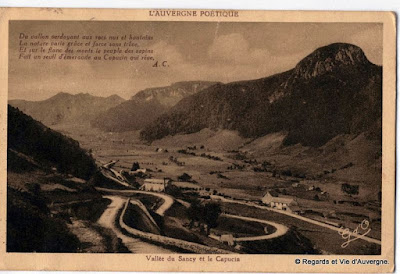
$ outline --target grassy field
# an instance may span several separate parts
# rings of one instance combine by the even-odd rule
[[[263,219],[284,224],[289,227],[294,228],[304,236],[310,240],[314,247],[322,253],[331,254],[364,254],[370,252],[366,254],[380,254],[380,246],[378,245],[369,243],[360,239],[350,243],[346,248],[342,248],[341,245],[345,241],[338,232],[309,223],[292,217],[269,211],[247,206],[227,203],[222,203],[223,209],[228,213]]]
[[[312,159],[319,159],[328,167],[330,163],[324,155],[338,151],[331,160],[339,165],[346,165],[350,158],[364,142],[355,138],[349,147],[340,148],[338,140],[323,147],[321,151],[295,146],[283,149],[281,154],[275,155],[272,150],[266,154],[269,149],[262,149],[266,144],[251,143],[243,149],[243,153],[236,150],[228,150],[226,145],[218,149],[218,146],[201,148],[197,144],[196,149],[191,149],[183,142],[175,142],[170,140],[165,142],[157,142],[152,145],[141,142],[138,138],[138,132],[112,133],[106,133],[97,131],[73,130],[66,128],[65,131],[72,137],[80,141],[81,145],[90,151],[99,163],[105,163],[114,160],[120,160],[114,167],[118,170],[130,170],[133,162],[138,162],[140,167],[148,170],[147,176],[155,178],[169,177],[175,180],[184,173],[188,174],[204,188],[209,188],[225,196],[241,199],[259,201],[268,190],[275,189],[296,197],[300,207],[304,212],[305,216],[316,220],[333,222],[354,229],[365,219],[370,220],[371,231],[369,236],[380,239],[381,235],[380,205],[378,201],[378,195],[379,185],[374,184],[371,188],[370,183],[359,180],[362,176],[348,176],[349,180],[341,180],[352,170],[359,170],[359,166],[334,171],[334,166],[327,171],[327,175],[320,178],[298,178],[302,176],[296,169],[286,165],[300,159],[304,169],[308,164],[313,165],[312,172],[324,172],[323,166],[312,162],[306,162]],[[254,209],[249,210],[242,206],[236,209],[245,216],[258,217],[258,213],[266,219],[290,226],[295,226],[300,233],[311,240],[315,247],[322,252],[341,254],[359,254],[379,252],[379,247],[367,244],[361,240],[357,240],[344,250],[340,246],[343,240],[336,232],[309,224],[283,215]],[[253,167],[265,160],[282,168],[275,176],[271,170],[267,172],[255,172]],[[358,194],[351,196],[342,192],[341,185],[346,182],[360,186]],[[170,220],[166,217],[166,224],[172,229],[180,229],[175,220]],[[292,186],[295,183],[300,183],[305,189],[312,188],[319,190],[301,191]],[[218,157],[219,161],[200,156],[203,154]],[[342,160],[338,160],[344,151],[349,154]],[[324,199],[314,198],[320,196],[322,192],[327,193]],[[351,204],[352,201],[360,202],[360,205]],[[178,153],[185,149],[188,153]],[[253,151],[265,151],[259,154]],[[157,153],[157,148],[163,149]],[[367,160],[374,163],[374,159]],[[297,152],[298,156],[293,157]]]

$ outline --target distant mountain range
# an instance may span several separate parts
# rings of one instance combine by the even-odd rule
[[[85,93],[81,93],[74,95],[62,92],[46,100],[40,101],[10,100],[9,104],[15,107],[39,121],[48,126],[58,125],[59,124],[87,124],[101,113],[121,103],[125,100],[117,95],[113,95],[108,97],[101,97],[95,96]]]
[[[182,99],[192,95],[217,83],[213,82],[197,81],[188,81],[186,82],[178,82],[166,87],[152,88],[140,91],[129,100],[107,110],[98,115],[91,123],[95,127],[99,128],[106,131],[115,131],[117,132],[135,130],[139,130],[148,125],[161,115],[167,111]]]
[[[286,136],[283,143],[287,145],[299,143],[306,146],[319,147],[339,134],[355,134],[364,133],[371,138],[379,141],[381,136],[382,96],[382,67],[372,64],[366,57],[362,49],[354,45],[342,43],[335,43],[317,49],[298,63],[293,69],[261,79],[236,82],[226,84],[201,81],[180,82],[164,87],[146,89],[139,92],[127,101],[116,95],[105,98],[82,93],[75,95],[60,93],[44,101],[32,102],[12,99],[9,103],[27,114],[49,126],[60,124],[78,124],[91,125],[105,131],[120,132],[134,130],[141,130],[141,139],[151,142],[169,136],[200,132],[202,129],[231,130],[238,132],[241,137],[254,139],[276,132],[283,132]]]
[[[360,48],[354,45],[342,43],[336,43],[319,48],[302,60],[291,70],[262,79],[224,84],[216,84],[183,99],[169,110],[143,129],[140,136],[145,140],[152,141],[171,135],[193,133],[205,128],[237,130],[243,137],[257,138],[273,132],[287,132],[284,144],[293,144],[300,143],[307,146],[320,146],[339,134],[357,134],[365,131],[369,137],[379,140],[381,135],[382,95],[382,68],[371,63]]]

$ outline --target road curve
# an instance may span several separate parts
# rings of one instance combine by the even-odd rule
[[[268,224],[275,227],[276,231],[272,234],[264,235],[249,237],[243,237],[234,239],[237,241],[247,241],[266,240],[279,237],[287,233],[288,229],[286,226],[276,223],[260,219],[229,214],[222,214],[222,216],[239,219],[246,221],[252,221],[261,223]],[[105,192],[109,192],[117,194],[119,193],[130,194],[138,193],[155,196],[163,199],[164,202],[155,212],[163,217],[165,213],[174,203],[174,198],[166,194],[162,193],[151,192],[136,190],[118,190],[96,187],[96,190]],[[178,201],[186,207],[188,207],[190,204],[184,201]]]
[[[257,208],[275,212],[281,214],[285,215],[302,220],[303,221],[326,228],[339,232],[343,232],[343,229],[321,222],[308,218],[292,213],[286,211],[280,210],[265,206],[258,205],[253,203],[248,203],[236,200],[227,199],[227,198],[219,196],[214,197],[214,195],[211,195],[211,199],[223,201],[223,202],[239,204]],[[380,245],[381,245],[381,241],[367,236],[363,236],[358,239],[362,240]],[[358,237],[361,235],[354,233],[350,230],[349,233],[354,237]]]
[[[129,233],[135,236],[159,243],[163,245],[173,246],[179,248],[190,251],[194,253],[207,254],[228,254],[233,252],[227,250],[209,246],[197,243],[184,240],[151,233],[142,231],[129,226],[124,222],[124,215],[130,202],[129,197],[126,202],[123,210],[119,218],[119,223],[121,227]]]
[[[111,200],[111,203],[103,213],[97,222],[97,223],[103,227],[111,229],[115,234],[132,253],[149,253],[153,254],[164,253],[169,253],[174,252],[168,249],[152,244],[143,241],[137,238],[127,236],[120,231],[115,225],[115,222],[117,219],[118,212],[125,206],[126,199],[116,196],[111,196],[105,195],[104,198]]]
[[[229,214],[221,214],[221,216],[232,218],[234,218],[246,221],[256,222],[270,225],[275,227],[276,231],[273,233],[266,235],[255,236],[234,238],[235,243],[236,242],[247,241],[251,241],[266,240],[275,238],[280,237],[286,234],[289,229],[285,226],[281,224],[260,219],[253,218],[240,216]]]
[[[104,192],[116,193],[133,194],[138,193],[158,197],[164,200],[164,203],[154,212],[162,216],[164,216],[165,212],[173,205],[174,201],[174,199],[170,196],[166,194],[162,193],[151,192],[138,190],[117,190],[104,188],[96,187],[96,190]]]
[[[111,203],[104,212],[98,221],[101,226],[112,229],[116,236],[121,239],[124,245],[133,253],[171,253],[171,250],[150,243],[144,242],[138,238],[130,237],[124,234],[115,226],[115,222],[118,218],[118,212],[122,209],[126,203],[126,199],[122,197],[110,195],[105,195],[104,198],[111,200]],[[264,220],[248,217],[239,216],[228,214],[222,214],[222,216],[239,219],[246,221],[251,221],[268,224],[276,227],[276,231],[273,234],[248,237],[235,238],[235,241],[240,242],[249,241],[266,240],[279,237],[285,234],[288,230],[287,226]],[[157,211],[163,215],[172,205],[174,201],[170,196],[159,193],[151,193],[142,191],[128,190],[115,190],[100,188],[96,188],[97,190],[105,192],[111,192],[116,194],[121,193],[142,193],[156,196],[164,199],[164,203]],[[216,248],[212,248],[194,243],[176,239],[170,238],[169,241],[175,241],[181,243],[186,243],[186,245],[198,246],[198,248],[209,249],[214,251],[226,252]],[[138,233],[147,234],[151,235],[152,234],[136,231]],[[161,237],[157,234],[152,237]],[[162,237],[164,239],[169,239],[166,237]],[[124,228],[129,230],[132,228]],[[120,222],[122,220],[120,216]]]

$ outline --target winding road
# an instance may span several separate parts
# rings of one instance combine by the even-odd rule
[[[98,224],[106,228],[110,229],[115,233],[117,237],[121,239],[124,245],[133,253],[150,253],[154,254],[167,253],[171,253],[172,251],[154,244],[147,243],[137,238],[127,236],[120,231],[115,225],[115,223],[118,218],[118,213],[124,206],[126,202],[126,198],[122,198],[117,196],[111,195],[104,196],[104,198],[111,200],[111,204],[107,208],[99,219]]]
[[[96,190],[103,192],[118,194],[136,194],[136,193],[148,195],[153,196],[160,198],[164,200],[164,202],[155,212],[163,217],[165,213],[174,203],[174,198],[166,194],[162,193],[150,192],[138,190],[117,190],[104,188],[96,187]]]
[[[124,234],[117,228],[115,224],[118,219],[118,212],[123,209],[127,201],[125,197],[118,196],[118,194],[133,194],[138,193],[155,196],[164,199],[163,204],[155,212],[164,217],[165,212],[174,204],[174,198],[166,194],[162,193],[149,192],[136,190],[118,190],[102,188],[96,188],[96,190],[113,194],[111,195],[104,195],[103,197],[111,200],[111,203],[104,212],[98,221],[99,224],[104,227],[110,228],[129,250],[134,253],[170,253],[174,251],[157,245],[142,241],[140,238],[131,237]],[[222,216],[239,219],[246,221],[258,222],[276,227],[276,232],[266,235],[235,238],[235,242],[253,241],[266,240],[279,237],[287,233],[288,229],[286,226],[272,222],[264,220],[248,217],[239,216],[230,214],[222,214]],[[193,245],[202,246],[198,244],[176,239],[180,242],[185,242],[189,245]],[[190,206],[187,202],[182,201],[178,201],[186,207]],[[207,248],[205,245],[203,248]]]
[[[246,237],[234,238],[235,243],[236,242],[251,241],[266,240],[276,238],[284,235],[288,232],[288,228],[285,226],[277,223],[259,219],[228,214],[221,214],[221,216],[237,219],[243,220],[245,221],[256,222],[273,226],[276,228],[276,231],[273,233],[265,235],[255,236]]]
[[[218,200],[228,203],[233,203],[257,208],[274,212],[292,217],[321,227],[327,228],[334,231],[339,232],[343,232],[343,229],[321,222],[308,218],[286,211],[276,209],[266,206],[264,206],[252,203],[229,199],[219,196],[211,195],[211,199]],[[381,241],[367,236],[364,236],[358,239],[362,240],[376,244],[381,245]],[[350,230],[349,233],[350,234],[354,237],[358,237],[361,235],[354,233]]]
[[[111,229],[129,250],[134,253],[170,253],[174,251],[161,247],[158,245],[142,241],[138,238],[130,237],[122,233],[119,228],[117,228],[115,224],[118,219],[118,213],[125,207],[126,202],[126,198],[117,196],[123,194],[142,194],[154,196],[163,199],[164,203],[154,212],[164,217],[166,211],[173,205],[175,200],[187,208],[191,205],[187,202],[173,197],[164,193],[151,192],[145,191],[128,189],[126,190],[119,190],[96,187],[96,190],[107,194],[102,197],[112,200],[111,203],[107,208],[97,222],[102,226]],[[246,217],[229,214],[222,214],[226,217],[240,219],[246,221],[258,222],[270,225],[276,228],[276,232],[266,235],[255,236],[247,237],[235,238],[236,242],[245,241],[251,241],[266,240],[282,236],[289,231],[287,227],[283,225],[268,221],[249,217]],[[127,186],[127,182],[116,176],[115,172],[109,165],[103,165],[103,175],[124,186]],[[170,238],[171,241],[184,242],[188,245],[198,246],[202,249],[201,245],[177,239]],[[212,249],[214,248],[203,246],[203,248],[208,248]],[[111,172],[115,175],[113,176],[107,172]],[[146,233],[149,234],[156,236],[150,233]],[[132,187],[129,184],[128,187]]]

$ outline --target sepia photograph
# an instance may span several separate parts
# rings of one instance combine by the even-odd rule
[[[384,194],[385,178],[383,170],[384,80],[384,24],[380,22],[259,22],[233,21],[240,16],[240,11],[150,10],[146,20],[26,20],[8,20],[7,164],[5,253],[86,253],[143,254],[143,260],[148,264],[171,261],[195,264],[213,260],[222,264],[240,264],[244,254],[310,255],[312,260],[292,259],[293,264],[325,264],[326,255],[353,255],[353,265],[386,265],[389,260],[372,260],[361,256],[383,255],[384,226],[383,213]],[[223,17],[225,21],[193,21],[182,19],[187,17],[208,18]],[[53,16],[62,16],[63,9],[51,9]]]
[[[7,252],[63,252],[206,253],[315,254],[380,254],[381,222],[382,24],[214,23],[164,22],[37,22],[15,21],[10,23],[8,135],[8,195]],[[353,242],[341,238],[346,229],[357,230],[366,236]]]

